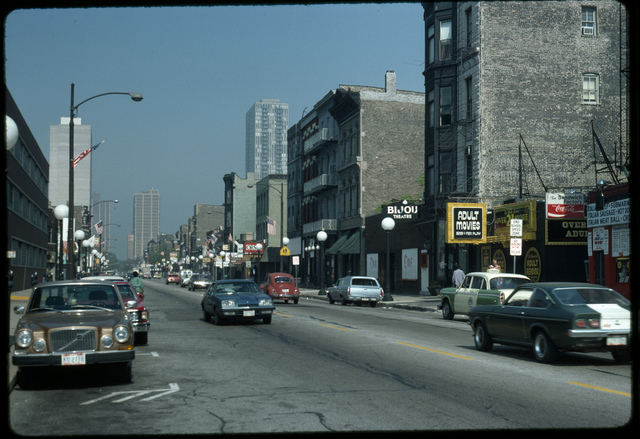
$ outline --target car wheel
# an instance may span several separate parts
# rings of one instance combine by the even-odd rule
[[[369,304],[371,308],[375,308],[377,306],[377,302],[375,301],[371,301]]]
[[[617,363],[625,364],[630,362],[631,360],[630,350],[628,349],[615,349],[611,351],[611,352],[614,359]]]
[[[556,347],[547,334],[543,331],[537,331],[534,336],[534,344],[533,349],[534,355],[536,360],[542,363],[550,363],[554,362],[557,358],[558,352]]]
[[[144,345],[148,344],[148,334],[149,333],[145,332],[134,333],[134,344],[137,345]]]
[[[454,314],[451,308],[450,304],[448,300],[447,300],[443,302],[442,307],[442,314],[444,319],[448,320],[452,320],[454,316]]]
[[[209,323],[211,320],[211,314],[207,312],[205,308],[203,306],[203,318],[206,323]]]
[[[300,299],[296,297],[295,299],[294,297],[294,304],[298,304],[299,300]]]
[[[334,304],[335,302],[335,301],[329,293],[327,293],[327,296],[330,304]]]
[[[272,315],[268,315],[268,316],[263,317],[263,323],[266,324],[270,324],[272,321]]]
[[[492,350],[493,345],[493,341],[483,324],[479,322],[475,324],[474,333],[474,342],[477,349],[481,351],[488,352]]]
[[[348,302],[344,296],[341,297],[341,302],[343,306],[345,306],[349,303]]]
[[[213,316],[213,321],[214,325],[219,326],[221,326],[223,323],[221,316],[220,316],[215,308],[213,310],[212,318]]]

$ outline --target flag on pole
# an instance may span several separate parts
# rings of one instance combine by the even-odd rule
[[[101,144],[105,142],[105,140],[102,141],[96,145],[84,151],[74,158],[73,160],[72,167],[76,167],[81,160],[94,150],[98,148]]]
[[[270,235],[276,235],[276,224],[275,220],[274,220],[269,217],[267,217],[267,233]]]
[[[102,235],[103,229],[103,221],[101,220],[94,226],[98,235]]]

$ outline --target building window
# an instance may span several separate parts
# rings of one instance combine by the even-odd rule
[[[435,125],[435,105],[434,92],[432,89],[428,94],[428,105],[427,109],[428,113],[428,118],[429,128],[433,128]]]
[[[582,35],[592,36],[596,35],[596,7],[590,7],[582,6]]]
[[[447,126],[451,125],[452,121],[452,87],[450,86],[440,87],[440,126]]]
[[[469,8],[465,10],[466,32],[466,46],[471,48],[472,44],[472,10],[470,6]]]
[[[440,22],[440,37],[439,41],[440,55],[440,60],[450,59],[452,55],[452,35],[451,20],[444,20]]]
[[[471,121],[473,113],[473,99],[472,80],[471,76],[465,79],[466,97],[466,119]]]
[[[435,40],[434,27],[432,24],[428,29],[427,45],[428,55],[428,63],[431,64],[435,61]]]
[[[594,74],[583,74],[583,96],[582,100],[583,104],[599,104],[599,79],[598,75]]]

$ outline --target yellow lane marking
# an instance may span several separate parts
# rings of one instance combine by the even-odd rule
[[[631,393],[624,392],[606,388],[596,386],[577,382],[569,382],[569,384],[571,384],[575,385],[592,389],[599,390],[605,392],[617,394],[630,397],[632,396]]]
[[[468,357],[463,356],[433,349],[407,343],[401,342],[396,342],[399,343],[399,344],[424,350],[454,357],[467,360],[474,360],[474,358]]]
[[[278,312],[274,312],[274,314],[280,315],[280,316],[293,318],[293,316],[285,314]]]
[[[323,326],[331,328],[340,330],[349,332],[353,332],[353,330],[339,327],[326,324],[319,323],[320,326]]]

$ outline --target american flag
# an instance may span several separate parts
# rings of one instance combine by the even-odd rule
[[[267,233],[270,235],[276,235],[276,224],[275,220],[274,220],[269,217],[267,217]]]
[[[103,141],[92,147],[84,151],[73,159],[72,166],[72,167],[76,167],[81,160],[103,143],[106,141],[104,139]]]
[[[94,226],[98,235],[102,235],[103,229],[103,221],[101,220]]]

